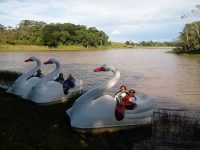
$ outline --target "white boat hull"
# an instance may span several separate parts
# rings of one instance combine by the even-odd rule
[[[78,131],[85,130],[100,130],[107,131],[105,130],[111,131],[116,129],[109,129],[112,128],[116,128],[117,130],[125,128],[131,128],[136,126],[140,126],[152,124],[153,107],[150,101],[146,98],[141,100],[137,100],[137,107],[132,110],[126,110],[124,116],[124,118],[120,121],[117,120],[115,116],[115,111],[116,103],[112,96],[107,95],[103,95],[99,100],[92,101],[87,103],[79,103],[75,102],[73,106],[66,112],[70,118],[72,128]],[[84,107],[84,109],[80,108]]]

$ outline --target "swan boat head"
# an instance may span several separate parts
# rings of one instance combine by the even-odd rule
[[[20,77],[22,78],[18,78],[16,81],[18,82],[25,81],[31,77],[33,74],[34,76],[34,72],[35,74],[37,70],[41,68],[42,64],[40,60],[35,56],[31,56],[30,58],[25,60],[24,62],[31,62],[35,61],[37,63],[36,67],[35,67],[26,73],[25,73]]]
[[[56,66],[56,68],[54,70],[44,77],[42,79],[36,86],[40,87],[38,86],[44,86],[44,85],[48,83],[46,82],[52,81],[55,76],[59,73],[61,66],[59,62],[59,61],[54,58],[50,58],[48,61],[44,62],[44,65],[51,64],[55,64]]]
[[[105,83],[94,88],[93,88],[84,94],[76,100],[76,103],[85,103],[90,102],[94,100],[95,100],[96,97],[102,96],[105,91],[111,88],[118,82],[120,77],[120,73],[118,69],[113,66],[109,64],[105,64],[103,65],[99,68],[94,69],[94,72],[103,72],[112,71],[114,75],[114,77]]]
[[[45,65],[48,64],[60,63],[54,58],[50,58],[48,61],[44,62]]]
[[[31,56],[30,58],[25,60],[25,62],[27,62],[38,61],[39,59],[35,56]]]
[[[27,90],[25,90],[26,86],[26,85],[29,81],[31,76],[34,75],[34,74],[37,70],[41,68],[42,63],[41,62],[37,57],[33,56],[28,59],[24,61],[27,62],[31,62],[35,61],[37,64],[36,66],[27,72],[26,72],[19,77],[14,83],[11,88],[8,89],[7,92],[8,93],[14,94],[20,96],[21,96],[27,92]],[[32,78],[31,80],[33,80]]]

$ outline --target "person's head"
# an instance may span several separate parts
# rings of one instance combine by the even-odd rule
[[[62,77],[63,79],[63,73],[59,73],[59,77]]]
[[[131,97],[135,96],[135,92],[134,88],[132,88],[129,90],[129,94]]]
[[[68,74],[68,78],[73,78],[72,75],[73,74]]]
[[[41,70],[39,68],[37,71],[37,74],[41,74]]]
[[[120,86],[120,92],[126,92],[126,87],[127,86],[124,85]]]

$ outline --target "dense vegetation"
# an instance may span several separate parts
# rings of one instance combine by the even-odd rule
[[[83,25],[77,25],[69,23],[65,23],[61,24],[59,23],[53,24],[55,23],[48,24],[44,22],[41,22],[29,20],[22,20],[15,28],[9,27],[5,27],[4,25],[0,25],[0,44],[24,45],[37,45],[53,47],[61,46],[66,45],[78,45],[86,47],[93,47],[104,46],[109,44],[108,39],[109,37],[102,31],[97,30],[95,27],[89,27],[89,28]]]
[[[131,41],[126,41],[125,44],[129,47],[135,47],[139,46],[139,47],[143,46],[150,47],[171,47],[175,46],[175,43],[174,42],[170,42],[164,41],[166,42],[160,42],[146,41],[142,41],[138,43],[135,43]]]
[[[182,32],[181,32],[179,37],[176,42],[176,46],[177,48],[173,50],[178,53],[200,53],[200,21],[198,21],[188,24],[186,24]]]

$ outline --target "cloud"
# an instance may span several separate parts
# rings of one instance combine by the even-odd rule
[[[118,30],[113,30],[111,33],[111,35],[121,35],[122,32]]]
[[[102,30],[108,34],[111,40],[123,41],[130,40],[141,40],[156,39],[154,40],[168,39],[168,40],[176,38],[186,22],[190,22],[196,20],[199,15],[197,11],[200,11],[199,9],[195,6],[199,4],[199,0],[186,1],[186,0],[139,0],[123,0],[125,1],[117,0],[83,0],[48,0],[48,2],[45,0],[36,0],[32,1],[22,0],[0,0],[0,24],[14,26],[18,24],[21,20],[26,19],[42,21],[49,23],[53,22],[55,23],[59,22],[60,23],[68,22],[76,24],[80,24],[85,25],[89,27],[95,26],[97,29]],[[196,8],[195,15],[191,16],[191,11]],[[188,15],[187,19],[181,19],[179,18],[184,15]]]

